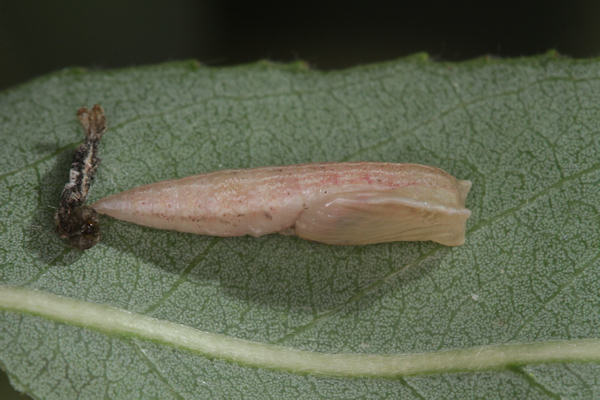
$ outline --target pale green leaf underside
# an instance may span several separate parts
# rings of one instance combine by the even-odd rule
[[[300,65],[281,66],[263,63],[221,70],[183,63],[116,71],[90,72],[69,69],[0,94],[0,309],[0,360],[15,386],[38,398],[362,398],[592,398],[600,396],[600,162],[599,63],[546,57],[516,60],[479,60],[458,64],[434,63],[418,58],[330,73],[307,70]],[[102,162],[91,200],[137,185],[219,169],[319,161],[365,160],[432,164],[475,184],[466,204],[472,211],[465,246],[449,248],[429,243],[398,243],[359,247],[333,247],[280,236],[222,239],[158,231],[105,219],[101,244],[83,254],[66,248],[53,232],[52,213],[67,173],[72,152],[83,136],[74,114],[78,107],[98,102],[105,107],[110,126],[101,146]]]

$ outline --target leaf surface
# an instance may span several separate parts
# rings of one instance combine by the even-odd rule
[[[0,361],[15,387],[36,398],[184,399],[203,398],[415,398],[600,398],[600,65],[596,60],[582,61],[546,56],[525,59],[435,63],[421,57],[328,73],[309,70],[298,64],[279,66],[268,62],[218,70],[187,62],[113,71],[91,72],[73,69],[52,74],[0,94],[0,310]],[[451,248],[431,243],[395,243],[356,247],[329,246],[284,236],[217,238],[154,230],[104,218],[102,243],[85,252],[68,249],[55,233],[52,218],[74,149],[84,136],[74,114],[79,107],[96,103],[103,105],[110,126],[100,146],[101,163],[90,201],[142,184],[221,169],[327,161],[368,161],[411,162],[434,165],[474,184],[466,204],[472,211],[465,245]],[[403,356],[423,356],[421,369],[393,371],[378,361],[372,375],[357,370],[370,357],[392,357],[404,369]],[[497,351],[487,358],[493,365],[475,363],[479,351]],[[356,361],[356,365],[333,362],[341,352]],[[447,352],[464,351],[466,367]],[[290,364],[298,354],[308,357],[304,364]],[[502,344],[523,346],[510,353]]]

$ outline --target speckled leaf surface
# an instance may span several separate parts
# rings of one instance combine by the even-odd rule
[[[223,69],[202,67],[190,62],[114,71],[64,70],[0,94],[0,289],[20,287],[24,304],[28,293],[68,298],[79,304],[71,313],[76,318],[94,303],[208,332],[311,353],[427,354],[508,343],[549,343],[585,339],[600,345],[600,65],[596,60],[578,61],[548,55],[529,59],[473,61],[453,64],[430,62],[424,56],[330,73],[309,70],[300,64],[282,66],[265,63]],[[100,146],[101,164],[90,200],[146,183],[221,169],[310,162],[363,160],[431,164],[474,183],[466,205],[472,210],[465,246],[451,248],[431,243],[396,243],[357,247],[335,247],[277,235],[254,238],[214,238],[149,229],[105,218],[101,243],[87,252],[67,249],[54,232],[52,216],[67,175],[73,151],[84,135],[75,117],[76,109],[98,103],[104,107],[110,126]],[[0,292],[0,360],[14,387],[37,399],[156,398],[166,399],[305,398],[349,399],[528,398],[600,398],[600,355],[592,354],[589,362],[574,362],[568,356],[550,363],[524,362],[491,370],[435,372],[391,377],[338,377],[240,364],[225,357],[209,357],[187,349],[183,342],[170,345],[151,339],[151,328],[138,334],[111,332],[112,319],[105,320],[105,330],[12,308]]]

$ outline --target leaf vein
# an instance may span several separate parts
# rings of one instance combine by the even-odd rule
[[[145,353],[137,341],[134,340],[130,342],[138,355],[141,358],[151,371],[153,371],[156,375],[177,399],[184,400],[184,397],[177,391],[175,389],[171,383],[166,379],[164,375],[159,369],[156,365]]]
[[[548,298],[540,300],[540,305],[533,314],[529,315],[520,325],[515,331],[509,340],[516,340],[521,331],[535,318],[541,313],[543,309],[555,299],[565,289],[571,286],[586,270],[594,265],[600,258],[600,252],[586,262],[579,268],[576,268],[570,278],[556,289]]]
[[[330,376],[394,378],[413,375],[465,371],[477,371],[508,368],[514,366],[570,361],[575,362],[600,362],[600,338],[579,339],[479,346],[468,348],[422,353],[400,354],[323,353],[296,349],[267,343],[260,343],[209,332],[113,307],[60,296],[40,291],[3,285],[0,288],[0,309],[27,314],[61,323],[94,330],[110,336],[134,338],[157,343],[211,358],[217,358],[247,366],[298,373]]]

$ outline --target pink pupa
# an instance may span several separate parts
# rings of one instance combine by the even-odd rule
[[[471,212],[465,208],[465,200],[472,182],[457,179],[441,169],[425,165],[366,162],[343,163],[321,163],[234,170],[225,170],[144,185],[101,199],[91,206],[99,213],[149,227],[216,236],[260,236],[272,233],[292,234],[308,240],[339,245],[358,245],[397,241],[432,241],[451,246],[462,245],[465,239],[465,224]]]

